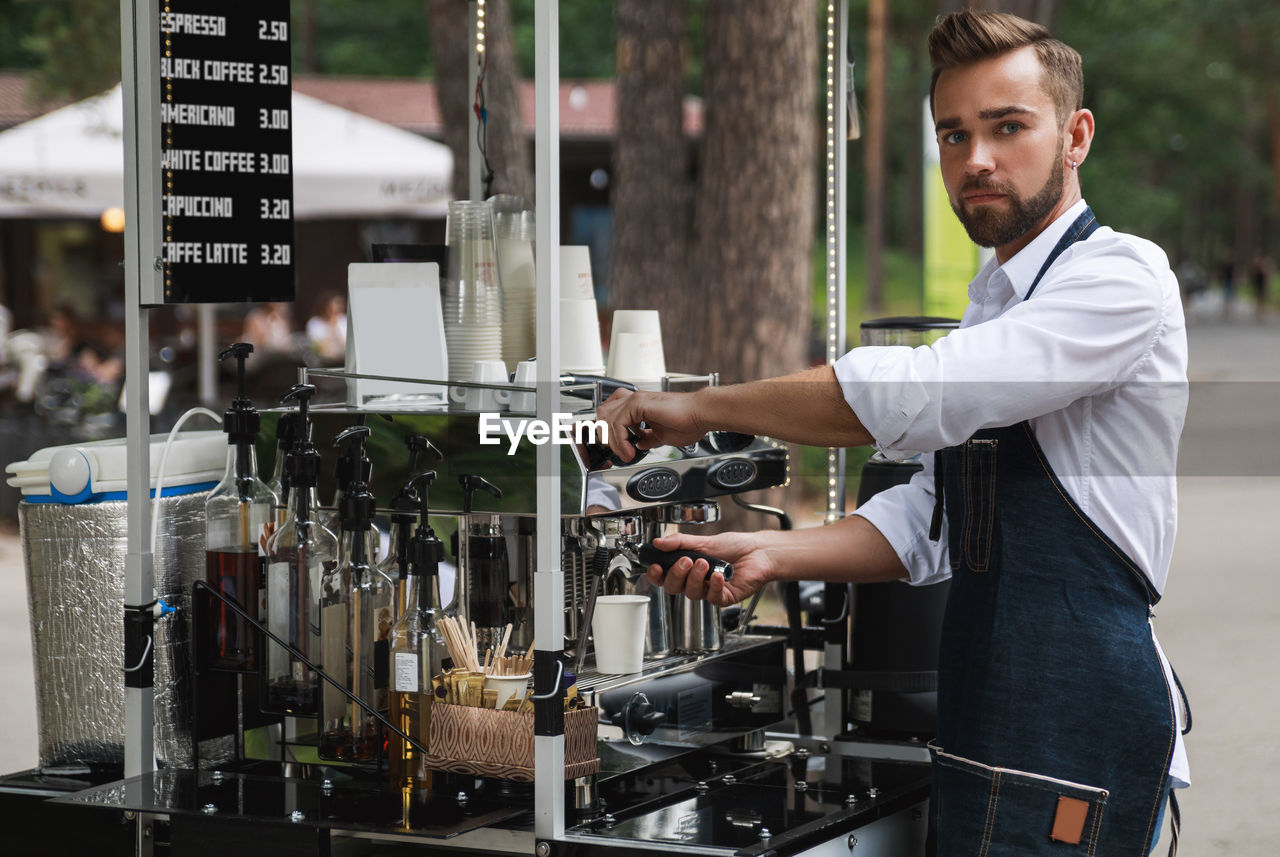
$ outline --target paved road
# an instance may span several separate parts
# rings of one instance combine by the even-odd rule
[[[1192,394],[1180,465],[1180,530],[1166,597],[1158,607],[1157,633],[1192,697],[1196,728],[1188,740],[1194,787],[1183,795],[1183,854],[1274,857],[1280,847],[1280,826],[1275,813],[1275,712],[1280,705],[1273,654],[1280,650],[1280,568],[1274,538],[1280,503],[1280,323],[1198,323],[1191,328]],[[9,737],[0,747],[0,773],[32,767],[37,760],[33,681],[23,565],[15,533],[0,533],[0,717]]]

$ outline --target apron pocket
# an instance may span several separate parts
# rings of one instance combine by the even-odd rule
[[[939,857],[1032,857],[1036,855],[1077,855],[1091,857],[1095,854],[1101,822],[1109,794],[1106,790],[1030,772],[983,765],[932,747]]]
[[[971,439],[965,443],[962,464],[965,509],[962,541],[965,565],[974,572],[986,572],[989,567],[992,544],[992,529],[995,517],[995,497],[998,439]]]

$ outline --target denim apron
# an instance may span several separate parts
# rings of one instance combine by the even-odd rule
[[[939,857],[996,857],[1050,855],[1146,857],[1167,796],[1166,779],[1175,740],[1174,700],[1166,682],[1149,623],[1158,595],[1141,569],[1079,509],[1051,469],[1027,421],[1012,426],[980,431],[964,444],[940,451],[936,459],[948,524],[952,582],[942,630],[938,690],[938,734],[932,746],[934,790],[932,811]],[[1028,298],[1047,269],[1066,248],[1098,227],[1088,208],[1049,255],[1027,294]]]

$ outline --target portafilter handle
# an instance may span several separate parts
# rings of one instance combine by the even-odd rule
[[[711,575],[718,571],[722,573],[726,581],[732,577],[733,567],[731,563],[697,551],[680,549],[667,551],[661,550],[649,543],[639,544],[635,551],[634,561],[639,565],[641,574],[649,565],[658,564],[666,574],[678,560],[686,557],[696,562],[699,558],[705,560],[709,566],[706,581],[710,581]]]

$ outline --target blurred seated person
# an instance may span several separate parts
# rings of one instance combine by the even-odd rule
[[[306,332],[310,347],[325,365],[333,365],[343,362],[345,357],[347,323],[346,318],[346,298],[337,292],[328,295],[321,299],[318,312],[307,321]]]
[[[257,353],[280,352],[291,352],[294,347],[293,332],[288,302],[269,302],[254,306],[245,317],[242,339],[253,344]]]
[[[108,354],[98,346],[86,342],[81,344],[76,350],[73,363],[70,368],[70,373],[103,387],[115,388],[123,381],[125,368],[121,356]]]
[[[43,332],[45,347],[45,353],[50,362],[50,367],[56,371],[63,369],[70,370],[75,362],[75,356],[86,344],[81,322],[73,307],[65,303],[57,306],[50,312],[47,327]]]

